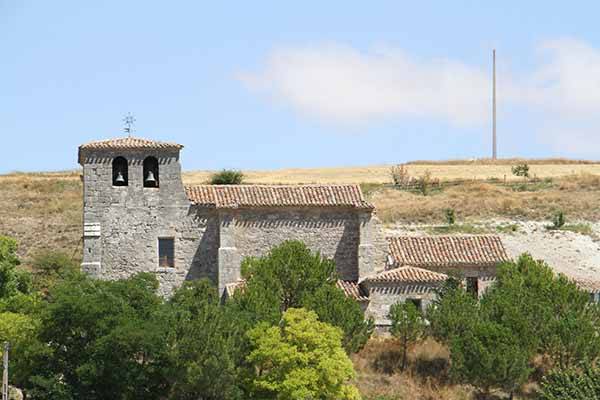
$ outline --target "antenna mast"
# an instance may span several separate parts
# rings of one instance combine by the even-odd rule
[[[128,134],[128,137],[131,137],[131,134],[133,130],[133,126],[136,120],[135,120],[134,116],[130,113],[128,113],[123,119],[123,121],[125,125],[124,129],[123,127],[124,132]]]
[[[497,145],[496,122],[496,51],[497,50],[493,49],[493,91],[492,108],[493,108],[492,112],[493,124],[493,140],[492,159],[495,160],[497,159]]]

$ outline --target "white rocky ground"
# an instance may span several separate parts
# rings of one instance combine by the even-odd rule
[[[600,222],[590,223],[593,231],[592,236],[573,232],[557,230],[549,230],[545,228],[551,223],[547,222],[496,220],[472,225],[484,228],[491,233],[498,234],[501,238],[510,257],[517,257],[520,253],[528,252],[537,259],[543,259],[555,270],[581,282],[582,284],[586,282],[600,289]],[[418,235],[427,233],[428,226],[410,225],[397,225],[387,228],[387,235],[411,234]],[[496,231],[498,226],[506,226],[513,224],[517,226],[516,232],[505,233]]]

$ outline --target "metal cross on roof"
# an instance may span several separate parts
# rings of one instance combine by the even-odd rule
[[[123,121],[125,125],[124,130],[128,135],[130,137],[133,130],[133,126],[136,120],[135,120],[134,116],[130,113],[128,113],[123,119]]]

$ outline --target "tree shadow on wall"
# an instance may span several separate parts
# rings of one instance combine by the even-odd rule
[[[337,271],[341,279],[346,280],[358,280],[358,256],[359,234],[358,225],[347,221],[344,225],[343,231],[339,241],[337,244],[334,256],[334,260],[336,264]]]

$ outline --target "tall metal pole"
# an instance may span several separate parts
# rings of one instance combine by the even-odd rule
[[[2,392],[2,400],[8,400],[9,391],[8,386],[8,373],[9,351],[9,342],[4,342],[3,361],[3,369]]]
[[[492,104],[493,110],[493,142],[492,159],[495,160],[497,159],[497,147],[496,124],[496,51],[497,50],[493,49],[493,106]]]

